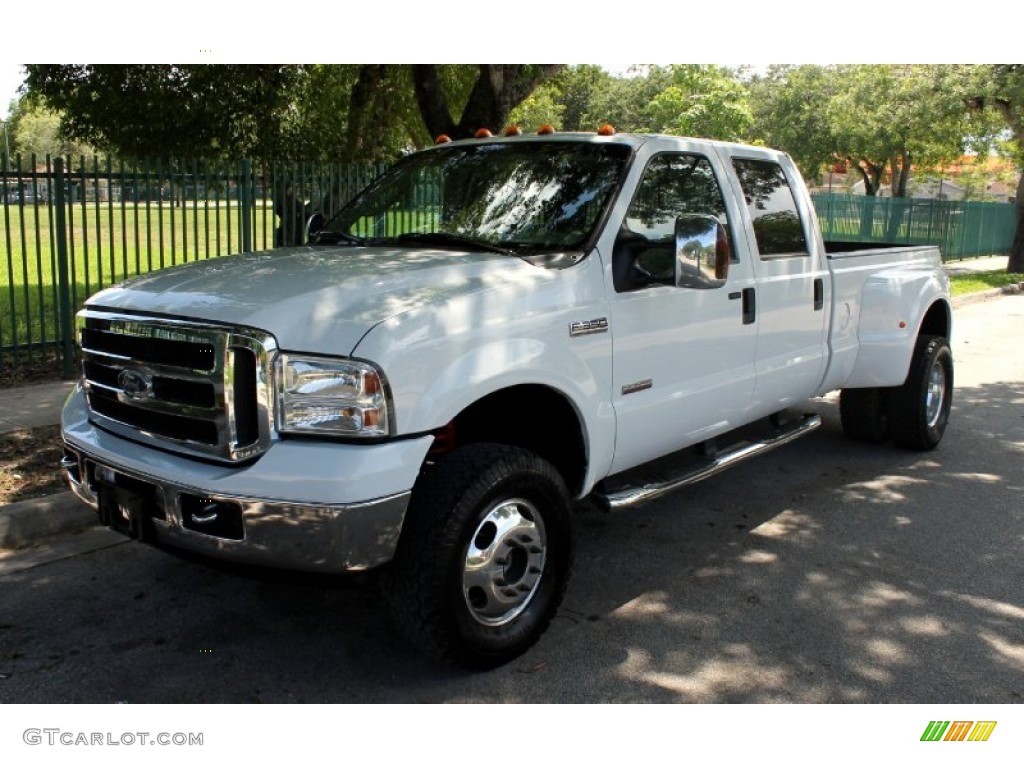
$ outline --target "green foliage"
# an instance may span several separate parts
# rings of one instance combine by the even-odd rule
[[[548,85],[556,94],[553,98],[562,109],[559,128],[568,131],[593,130],[597,124],[590,124],[593,101],[601,92],[609,87],[613,77],[598,65],[583,64],[566,67],[549,81]]]
[[[781,149],[791,155],[805,177],[812,182],[820,179],[822,168],[835,161],[837,143],[827,113],[828,105],[837,89],[837,83],[829,68],[817,65],[774,66],[751,80],[749,86],[753,124],[751,132],[769,146]]]
[[[392,160],[404,152],[430,144],[435,133],[426,129],[432,120],[450,123],[487,125],[500,122],[558,67],[551,65],[267,65],[27,65],[28,97],[60,116],[58,135],[126,157],[163,156],[219,158],[231,156],[281,160]],[[526,107],[536,113],[557,113],[553,92],[539,97]],[[417,69],[429,79],[429,90],[418,94],[412,73]]]
[[[13,168],[16,156],[20,154],[23,159],[23,168],[27,168],[33,154],[40,160],[49,155],[96,155],[95,149],[86,143],[64,138],[60,133],[60,115],[30,100],[25,99],[16,104],[8,126]]]
[[[133,156],[177,155],[194,157],[235,156],[270,157],[283,150],[281,125],[289,111],[301,67],[293,65],[26,65],[28,90],[61,114],[61,135],[92,144],[100,149]]]
[[[970,67],[950,65],[880,65],[776,66],[752,83],[756,130],[771,144],[791,153],[809,179],[817,178],[823,166],[841,159],[862,176],[869,194],[877,194],[887,167],[890,172],[894,195],[904,195],[911,165],[929,166],[959,158],[974,139],[985,137],[988,127],[974,118],[964,102],[976,73]]]
[[[611,123],[619,132],[645,132],[651,130],[648,108],[657,95],[672,84],[669,70],[661,67],[636,67],[626,76],[611,77],[593,92],[583,119],[583,130],[591,130],[603,123]]]
[[[668,66],[669,83],[649,101],[644,111],[648,126],[653,132],[726,140],[740,140],[746,136],[753,121],[745,86],[736,78],[731,70],[715,65],[686,64]]]
[[[525,133],[534,132],[540,125],[549,124],[560,130],[564,127],[564,115],[566,107],[558,101],[561,93],[554,83],[545,83],[540,86],[524,101],[511,111],[508,120],[509,124],[520,126]]]

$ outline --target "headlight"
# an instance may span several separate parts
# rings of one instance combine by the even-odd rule
[[[357,437],[383,437],[390,434],[391,424],[383,376],[372,364],[358,361],[283,354],[277,360],[276,371],[278,430],[287,432]]]

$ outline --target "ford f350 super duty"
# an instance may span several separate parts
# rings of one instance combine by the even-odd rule
[[[948,420],[953,384],[949,287],[936,248],[824,244],[804,182],[788,156],[765,148],[664,136],[556,134],[444,142],[405,158],[330,219],[313,217],[308,244],[184,265],[134,279],[93,296],[78,317],[83,377],[63,409],[64,468],[72,489],[110,526],[136,538],[236,561],[327,573],[380,569],[398,624],[414,642],[437,657],[479,667],[501,663],[529,648],[549,624],[566,588],[572,556],[572,500],[587,498],[614,510],[657,497],[810,432],[821,418],[790,413],[807,399],[839,389],[843,429],[853,438],[927,450],[939,444]],[[650,464],[669,455],[693,458],[651,479]]]

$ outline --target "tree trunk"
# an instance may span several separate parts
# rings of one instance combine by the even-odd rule
[[[436,65],[413,65],[412,72],[416,100],[429,134],[434,137],[444,134],[453,139],[472,137],[478,129],[486,128],[496,133],[502,130],[509,113],[532,93],[540,83],[557,72],[563,65],[481,65],[478,75],[463,113],[457,122],[451,113]]]
[[[1024,174],[1023,172],[1017,186],[1015,203],[1016,213],[1016,229],[1008,260],[1007,271],[1011,273],[1024,273]]]
[[[366,64],[360,66],[357,82],[352,87],[350,102],[346,140],[345,159],[351,161],[362,157],[375,94],[381,89],[386,73],[386,65]]]
[[[891,191],[894,198],[907,196],[907,190],[910,172],[910,153],[906,150],[902,150],[899,156],[894,156],[891,161],[892,175]]]
[[[865,195],[871,197],[877,195],[877,189],[874,185],[872,178],[864,167],[861,162],[852,157],[848,157],[849,166],[853,167],[860,174],[865,186]]]

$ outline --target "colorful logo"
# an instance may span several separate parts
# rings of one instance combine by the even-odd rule
[[[925,741],[988,741],[998,721],[930,721],[920,740]]]

